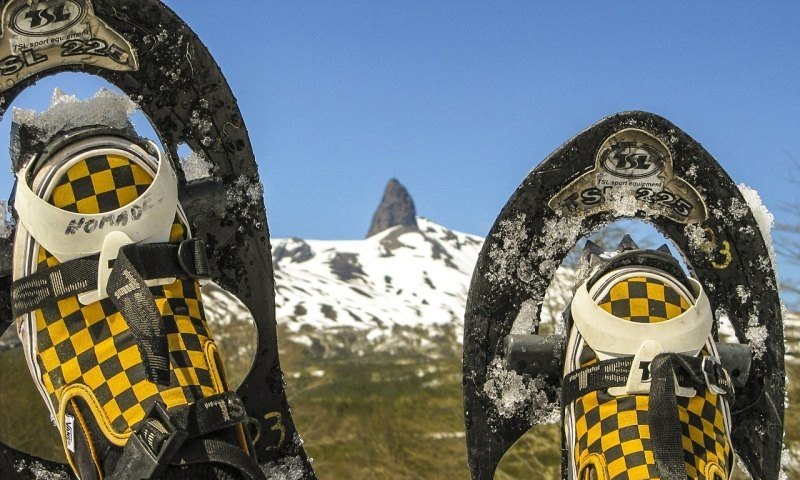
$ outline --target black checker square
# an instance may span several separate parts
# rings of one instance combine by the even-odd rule
[[[121,188],[127,186],[131,186],[135,184],[135,181],[132,170],[129,166],[124,166],[120,167],[116,167],[111,170],[113,180],[116,188]]]
[[[101,212],[107,212],[115,210],[121,207],[117,194],[116,190],[111,190],[111,191],[100,193],[96,195],[98,206]]]
[[[100,367],[103,374],[104,378],[109,379],[122,372],[123,372],[123,368],[118,357],[116,356],[112,356],[101,363],[100,362]]]
[[[622,300],[617,300],[611,301],[611,314],[617,317],[622,318],[627,318],[631,316],[631,312],[630,303],[629,299],[624,299]]]
[[[648,298],[647,287],[647,282],[645,282],[634,280],[630,280],[627,282],[628,286],[629,298]]]
[[[667,318],[667,312],[666,305],[663,301],[658,301],[648,300],[649,317]]]
[[[124,412],[139,403],[139,401],[136,396],[134,392],[133,388],[128,388],[116,396],[115,399],[121,411]]]
[[[76,352],[71,340],[69,338],[54,347],[58,357],[61,362],[64,363],[69,360],[76,357]]]
[[[83,200],[95,196],[95,190],[91,177],[83,177],[70,182],[70,186],[73,192],[76,201]],[[77,212],[77,206],[72,203],[73,212]],[[64,209],[69,209],[65,205]]]
[[[202,351],[202,346],[199,337],[195,334],[191,334],[181,333],[180,336],[186,349],[193,351]]]
[[[97,156],[92,156],[85,159],[85,163],[88,170],[90,174],[102,172],[111,169],[106,155],[95,155]]]

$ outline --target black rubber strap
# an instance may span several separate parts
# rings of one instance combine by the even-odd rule
[[[266,476],[254,460],[234,445],[217,440],[207,439],[197,439],[189,443],[177,456],[173,461],[173,465],[186,465],[212,463],[226,465],[233,468],[243,476],[243,480],[266,480]]]
[[[130,260],[129,255],[136,252],[136,245],[128,245],[120,249],[108,280],[106,291],[111,301],[124,318],[135,340],[141,355],[147,377],[151,382],[166,386],[170,385],[168,342],[163,320],[156,304],[155,298],[141,275]]]
[[[14,282],[11,287],[12,318],[43,308],[54,308],[58,300],[85,293],[97,288],[98,274],[98,255],[68,261],[54,267],[41,270],[29,276]],[[178,244],[170,243],[136,244],[127,246],[128,258],[133,266],[145,280],[175,277],[182,278],[209,278],[210,274],[204,242],[198,239],[189,239]]]

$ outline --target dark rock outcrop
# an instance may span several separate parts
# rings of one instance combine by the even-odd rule
[[[417,230],[418,226],[416,220],[416,209],[412,198],[404,186],[397,179],[391,179],[387,185],[381,202],[373,217],[367,236],[370,237],[387,229],[398,225],[416,228]]]

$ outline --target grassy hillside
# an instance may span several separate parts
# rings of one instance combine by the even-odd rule
[[[282,355],[288,390],[296,422],[321,479],[468,479],[461,398],[460,350],[450,342],[420,353],[400,353],[390,354],[370,352],[324,360],[314,357],[298,345],[284,345]],[[0,437],[21,449],[54,459],[61,459],[61,452],[41,401],[30,380],[20,350],[16,349],[0,354],[0,412]],[[496,477],[500,480],[530,478],[556,480],[559,476],[559,435],[557,426],[547,426],[528,433],[506,456]],[[787,413],[787,442],[794,451],[800,451],[800,410],[794,404],[800,400],[800,388],[793,382],[789,388],[790,407]],[[800,372],[799,366],[790,365],[789,378],[795,378]],[[800,478],[800,470],[791,470],[788,478]]]

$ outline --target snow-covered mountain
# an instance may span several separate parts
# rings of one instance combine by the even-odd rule
[[[482,242],[482,238],[448,229],[425,218],[417,217],[417,227],[398,225],[362,240],[338,241],[279,239],[273,241],[273,260],[275,271],[277,319],[294,333],[311,329],[332,329],[349,328],[364,331],[381,332],[397,327],[433,327],[447,325],[461,327],[469,284]]]

